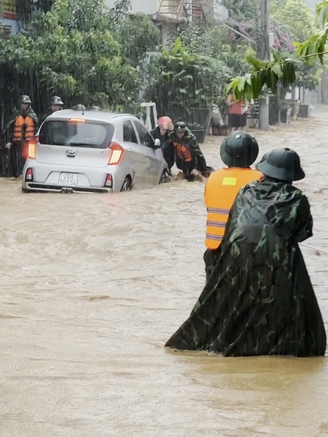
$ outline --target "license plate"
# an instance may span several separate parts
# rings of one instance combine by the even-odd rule
[[[78,183],[78,174],[70,173],[60,173],[59,180],[58,184],[64,186],[76,186]]]

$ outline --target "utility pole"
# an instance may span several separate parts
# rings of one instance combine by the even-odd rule
[[[260,19],[261,37],[261,41],[260,54],[261,60],[269,60],[270,56],[269,39],[269,13],[268,6],[269,0],[260,0]]]
[[[270,60],[269,31],[269,0],[260,0],[260,33],[261,35],[259,51],[261,61],[262,60]],[[260,129],[268,131],[269,127],[269,110],[268,95],[260,97]]]

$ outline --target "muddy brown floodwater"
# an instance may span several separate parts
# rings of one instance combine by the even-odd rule
[[[203,259],[206,212],[203,203],[204,183],[179,181],[150,190],[104,195],[22,194],[18,182],[1,179],[0,184],[0,257],[1,267],[0,288],[0,437],[200,436],[305,437],[328,436],[328,358],[305,359],[283,358],[225,358],[200,354],[174,353],[164,349],[164,343],[187,317],[202,289],[205,281]],[[314,236],[301,245],[315,289],[327,328],[328,316],[327,274],[328,270],[328,225],[327,112],[318,112],[315,117],[266,133],[255,132],[261,147],[260,155],[276,146],[290,146],[300,153],[308,177],[298,185],[309,197],[314,218]],[[211,166],[220,167],[219,146],[222,138],[213,137],[202,147]]]

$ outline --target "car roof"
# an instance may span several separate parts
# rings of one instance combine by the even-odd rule
[[[106,111],[84,110],[85,111],[78,110],[67,109],[63,110],[57,111],[47,117],[47,120],[54,119],[59,120],[63,119],[65,120],[69,118],[82,118],[89,121],[95,120],[96,121],[108,122],[115,121],[116,118],[122,117],[126,117],[133,118],[138,121],[138,119],[135,115],[122,113],[117,113]]]

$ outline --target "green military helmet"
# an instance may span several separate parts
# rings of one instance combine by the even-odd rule
[[[246,132],[241,130],[239,130],[232,133],[227,137],[225,139],[221,145],[220,151],[220,155],[223,162],[229,167],[247,168],[251,166],[257,158],[259,151],[259,147],[256,139]]]
[[[179,122],[176,122],[174,126],[174,130],[178,133],[183,133],[187,131],[187,127],[185,123],[186,122],[181,121],[177,121]]]
[[[74,105],[71,109],[73,110],[80,111],[85,111],[86,109],[86,107],[82,104],[78,104]]]
[[[20,103],[23,104],[30,104],[28,105],[32,104],[32,102],[29,96],[27,95],[22,95],[20,99]]]
[[[288,148],[278,148],[271,151],[268,156],[267,159],[258,165],[258,170],[262,172],[266,176],[280,181],[289,182],[301,180],[306,176],[301,166],[299,155],[294,151]]]
[[[258,166],[265,161],[266,161],[269,155],[269,153],[265,153],[262,157],[260,161],[255,165],[255,167],[258,171]]]
[[[64,104],[62,100],[59,96],[53,96],[50,101],[50,105],[53,106],[51,105],[56,105],[63,106]]]

